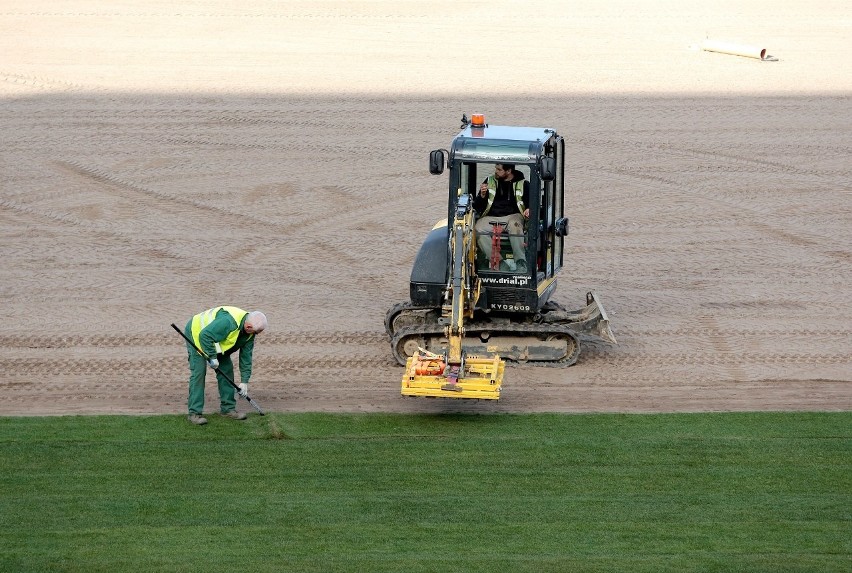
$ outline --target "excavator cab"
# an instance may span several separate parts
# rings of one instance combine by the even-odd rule
[[[587,294],[586,307],[570,312],[551,300],[556,288],[556,275],[563,266],[564,241],[569,229],[565,209],[565,142],[553,129],[488,125],[482,115],[474,114],[470,120],[464,115],[461,129],[449,149],[432,150],[428,161],[431,174],[440,175],[448,170],[449,189],[447,219],[435,225],[422,245],[412,268],[409,301],[390,308],[384,322],[397,360],[406,366],[401,393],[408,396],[499,399],[505,358],[519,362],[539,361],[569,365],[575,363],[580,349],[579,334],[615,343],[604,308],[594,291]],[[511,164],[529,184],[523,229],[510,229],[477,213],[472,206],[483,181],[495,172],[495,166]],[[465,390],[474,386],[480,388],[474,393]]]
[[[514,169],[530,187],[529,198],[526,204],[530,217],[523,220],[522,229],[513,229],[505,222],[494,220],[486,214],[476,216],[477,242],[477,269],[481,277],[500,279],[504,274],[529,276],[531,289],[546,278],[554,276],[562,266],[562,236],[558,235],[557,229],[567,229],[567,221],[562,216],[562,201],[556,201],[555,184],[553,180],[540,179],[536,181],[536,167],[528,165],[513,165]],[[462,166],[462,171],[470,174],[470,178],[483,178],[477,174],[489,175],[497,164],[482,163],[474,164],[467,163]],[[563,219],[563,226],[555,226],[555,221]],[[484,298],[480,303],[484,309],[488,301]]]
[[[564,166],[565,146],[563,138],[552,129],[479,125],[469,120],[454,140],[447,159],[444,150],[435,150],[430,155],[430,172],[441,175],[446,160],[449,170],[448,221],[451,217],[462,195],[476,196],[482,182],[495,171],[495,165],[512,164],[529,184],[528,202],[529,216],[526,220],[522,234],[515,236],[496,225],[484,240],[491,243],[491,257],[486,257],[479,248],[476,253],[476,271],[483,288],[476,307],[485,311],[534,314],[545,305],[555,291],[557,274],[563,265],[564,238],[568,231],[568,220],[564,215]],[[521,240],[524,247],[524,258],[519,260],[510,243]],[[423,291],[412,281],[412,301],[416,300]],[[482,236],[477,236],[477,246],[482,242]]]

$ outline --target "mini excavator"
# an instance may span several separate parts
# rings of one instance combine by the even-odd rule
[[[568,233],[568,220],[564,215],[565,142],[553,129],[488,125],[482,114],[473,114],[470,119],[464,114],[460,133],[452,141],[450,150],[440,149],[430,152],[429,169],[436,176],[449,169],[448,218],[437,223],[428,234],[415,259],[410,278],[410,300],[395,305],[386,313],[385,326],[395,358],[404,368],[401,391],[403,396],[495,400],[500,399],[506,360],[565,366],[570,366],[578,360],[581,336],[616,344],[605,309],[594,291],[587,292],[585,308],[570,311],[551,299],[556,289],[556,276],[563,265],[564,238]],[[483,180],[493,173],[496,165],[513,164],[529,183],[529,215],[522,235],[514,235],[498,221],[492,222],[487,238],[492,250],[488,257],[478,247],[474,198]],[[525,258],[517,258],[511,239],[523,239]]]

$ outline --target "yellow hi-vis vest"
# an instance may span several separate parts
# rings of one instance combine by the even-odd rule
[[[191,325],[191,330],[192,338],[197,346],[201,349],[200,334],[201,330],[210,324],[215,318],[218,312],[223,309],[230,314],[237,324],[237,328],[229,333],[225,340],[215,343],[216,353],[220,354],[225,352],[234,346],[241,331],[240,326],[242,319],[249,313],[236,307],[228,306],[219,306],[207,310],[194,316]]]
[[[495,198],[498,184],[495,176],[488,176],[487,182],[488,192],[488,203],[481,216],[485,215],[489,212]],[[519,211],[522,215],[525,210],[525,206],[523,202],[523,184],[525,180],[521,179],[513,183],[515,197]]]

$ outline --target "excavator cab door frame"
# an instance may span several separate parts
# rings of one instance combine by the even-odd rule
[[[531,220],[534,216],[538,222],[538,237],[535,256],[536,267],[546,280],[555,276],[561,268],[563,263],[564,234],[567,233],[567,221],[564,217],[564,141],[562,137],[556,136],[545,144],[542,155],[538,162],[538,172],[541,188],[537,213],[531,212]],[[560,232],[564,224],[565,233]]]

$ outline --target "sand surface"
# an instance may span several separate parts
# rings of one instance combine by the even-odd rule
[[[852,16],[843,1],[544,2],[531,15],[528,2],[359,1],[317,2],[6,0],[0,8],[0,344],[0,415],[186,412],[186,354],[171,324],[217,304],[264,310],[271,324],[257,344],[251,394],[268,411],[389,412],[635,412],[852,409]],[[569,307],[582,306],[586,290],[596,290],[608,310],[619,345],[588,344],[570,369],[509,365],[499,403],[401,398],[400,376],[383,329],[384,313],[407,296],[410,265],[428,229],[446,213],[446,178],[428,175],[428,152],[449,145],[463,113],[484,112],[490,124],[553,127],[567,138],[571,233],[556,300]],[[701,51],[704,38],[761,46],[778,62]],[[207,410],[217,410],[216,386],[208,380]]]

